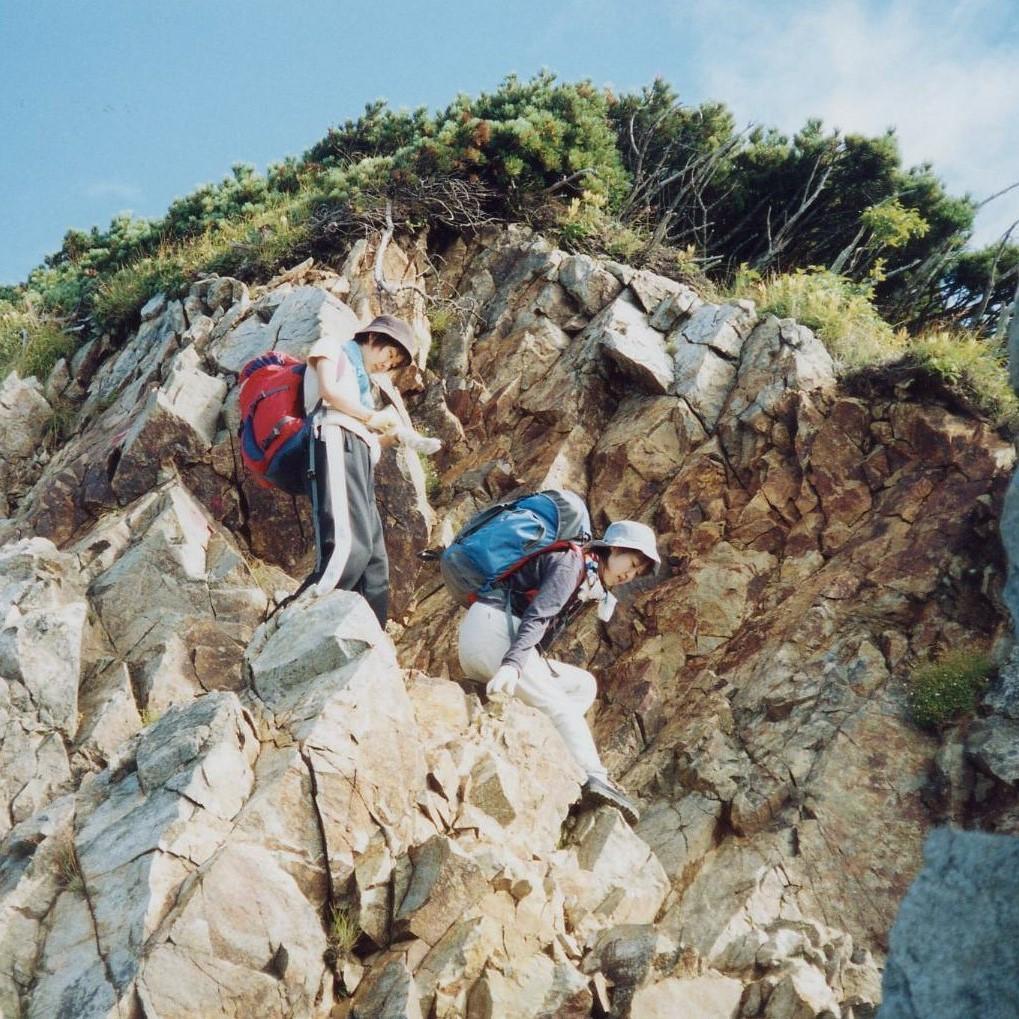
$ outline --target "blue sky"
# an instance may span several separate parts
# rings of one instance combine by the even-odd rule
[[[512,6],[450,0],[442,3],[236,0],[0,0],[0,114],[4,144],[0,167],[0,282],[15,282],[59,246],[66,229],[105,225],[119,211],[159,217],[173,198],[225,175],[236,161],[264,166],[287,155],[298,155],[338,122],[358,115],[367,101],[385,97],[394,107],[443,106],[457,93],[493,89],[509,71],[525,76],[547,67],[569,81],[584,77],[619,90],[635,89],[661,74],[692,104],[709,98],[727,101],[741,123],[753,121],[794,131],[810,115],[848,131],[875,133],[895,124],[907,163],[930,159],[953,191],[983,197],[1019,179],[1019,23],[1012,0],[698,0],[518,0]],[[978,220],[978,239],[987,243],[1019,217],[1019,189],[987,207]]]

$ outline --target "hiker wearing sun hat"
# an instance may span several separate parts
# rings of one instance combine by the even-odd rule
[[[521,513],[521,531],[529,526],[525,517],[543,513],[537,501],[544,497],[564,507],[555,519],[562,520],[574,501],[584,511],[574,519],[587,521],[586,509],[575,495],[553,491],[539,493],[481,512],[485,523],[473,528],[470,520],[439,561],[447,588],[468,609],[459,629],[459,659],[466,677],[485,684],[488,695],[516,696],[548,715],[586,777],[582,793],[587,802],[611,804],[632,824],[640,817],[635,803],[609,778],[584,717],[597,695],[596,679],[588,670],[543,657],[555,637],[586,605],[597,604],[599,617],[607,621],[616,605],[610,589],[653,571],[660,563],[652,528],[635,521],[619,521],[609,526],[600,540],[590,541],[585,533],[580,540],[560,540],[555,528],[546,535],[554,540],[536,549],[533,538],[522,543],[527,552],[518,562],[491,564],[492,576],[484,575],[485,550],[516,548],[513,519]],[[478,549],[472,565],[463,557]]]
[[[314,584],[317,595],[338,587],[362,594],[383,627],[387,621],[389,594],[389,568],[381,521],[374,494],[374,469],[383,448],[397,441],[385,428],[376,405],[371,376],[388,375],[413,362],[419,348],[411,325],[389,315],[379,315],[352,336],[326,332],[308,351],[304,385],[305,413],[315,414],[315,436],[311,442],[309,480],[316,534],[317,566],[303,586]]]

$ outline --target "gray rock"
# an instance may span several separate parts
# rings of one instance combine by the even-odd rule
[[[396,913],[393,931],[398,937],[412,935],[434,946],[455,921],[463,916],[488,890],[488,884],[480,868],[448,838],[437,835],[410,853],[414,868],[410,885]]]
[[[162,464],[170,457],[184,464],[196,460],[211,447],[227,386],[222,380],[208,375],[198,368],[199,356],[193,347],[187,347],[172,361],[164,384],[150,395],[143,409],[122,442],[121,454],[111,481],[112,488],[122,502],[128,502],[150,490],[155,484]]]
[[[665,300],[672,298],[682,299],[686,294],[694,294],[689,288],[675,281],[646,270],[636,270],[625,282],[645,312],[652,315]]]
[[[668,392],[674,377],[672,361],[666,351],[664,337],[649,325],[645,313],[624,295],[616,300],[593,319],[584,334],[598,344],[626,375],[637,383],[643,391],[657,395],[663,395]]]
[[[596,314],[617,297],[623,289],[623,284],[609,271],[599,265],[597,261],[588,255],[578,254],[564,258],[559,267],[558,280],[563,287],[579,304],[588,315]]]
[[[288,689],[302,687],[319,675],[342,668],[385,640],[377,621],[364,599],[351,592],[335,591],[322,598],[308,603],[303,601],[275,617],[271,624],[254,636],[246,654],[254,689],[262,700],[272,707],[285,698]]]
[[[890,954],[883,982],[883,1003],[877,1015],[882,1019],[958,1019],[970,1016],[986,1019],[1011,1019],[1019,1014],[1019,985],[1015,978],[1019,970],[1019,838],[937,828],[926,841],[924,867],[906,895],[890,935]]]
[[[23,380],[12,370],[0,385],[0,512],[8,513],[10,497],[22,494],[33,484],[41,471],[41,467],[34,462],[48,430],[53,411],[43,392],[40,382],[34,378]]]
[[[378,972],[365,979],[359,988],[350,1012],[350,1019],[423,1019],[419,1003],[419,994],[413,977],[405,963],[398,959],[393,959]]]
[[[139,312],[141,321],[145,322],[155,318],[163,313],[167,305],[167,296],[163,293],[158,293],[149,299],[142,307]]]
[[[966,751],[971,760],[980,768],[1006,784],[1019,785],[1019,720],[992,716],[972,723],[966,742]]]
[[[676,395],[684,397],[707,431],[712,432],[718,421],[736,377],[737,367],[735,363],[719,354],[711,346],[686,342],[678,344],[674,357],[674,382],[670,390]]]
[[[353,310],[323,289],[312,286],[301,286],[290,292],[276,310],[268,326],[275,334],[275,350],[303,357],[314,342],[324,335],[334,335],[345,341],[351,338],[361,325]]]
[[[213,330],[211,334],[213,338],[208,345],[208,356],[221,371],[238,373],[245,364],[254,357],[272,348],[275,341],[276,330],[263,322],[255,313],[248,315],[217,337],[218,330]]]
[[[1014,632],[1019,633],[1019,471],[1012,478],[1006,491],[1000,519],[999,531],[1007,559],[1006,581],[1001,594],[1011,615]],[[1015,379],[1015,373],[1019,371],[1016,355],[1014,351],[1010,355],[1010,369]]]
[[[690,287],[680,286],[681,288],[665,299],[654,309],[649,321],[653,327],[667,333],[675,328],[677,324],[706,303]]]
[[[754,301],[742,300],[719,306],[705,305],[695,310],[688,321],[670,337],[670,342],[707,345],[723,356],[734,358],[739,355],[743,343],[757,322],[757,318]]]

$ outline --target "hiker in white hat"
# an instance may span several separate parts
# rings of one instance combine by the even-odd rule
[[[316,413],[315,435],[311,444],[309,485],[316,531],[316,569],[301,588],[314,583],[317,595],[338,588],[355,591],[363,595],[384,628],[387,619],[389,596],[389,568],[381,520],[374,495],[374,469],[383,448],[396,442],[382,411],[377,410],[370,375],[388,375],[412,362],[418,351],[413,329],[405,321],[381,314],[351,338],[326,333],[308,350],[304,397],[306,413]]]
[[[595,677],[585,669],[543,657],[551,642],[585,605],[597,604],[599,617],[606,621],[616,607],[610,589],[653,571],[660,563],[653,530],[643,523],[625,520],[610,524],[602,538],[582,544],[558,542],[546,551],[531,555],[509,574],[475,594],[459,631],[459,658],[466,677],[485,684],[489,695],[515,696],[549,715],[575,760],[586,774],[582,797],[589,802],[614,805],[632,825],[639,819],[637,805],[609,778],[584,717],[598,692]]]

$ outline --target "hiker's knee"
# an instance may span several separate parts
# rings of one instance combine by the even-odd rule
[[[594,676],[588,671],[579,667],[556,661],[549,661],[549,666],[555,678],[556,684],[573,703],[579,706],[581,711],[586,712],[597,696],[597,682]]]
[[[468,678],[480,682],[487,682],[497,671],[509,646],[505,616],[497,609],[478,603],[471,607],[461,621],[458,637],[458,648],[461,667]]]

